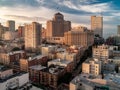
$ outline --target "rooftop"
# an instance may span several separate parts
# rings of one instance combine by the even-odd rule
[[[37,65],[29,67],[29,68],[36,70],[41,70],[47,68],[45,66]]]
[[[100,77],[96,77],[92,75],[88,74],[82,74],[80,75],[75,77],[71,82],[72,84],[79,85],[77,84],[83,83],[88,85],[92,87],[99,86],[106,86],[116,89],[114,90],[119,90],[120,88],[120,84],[118,83],[116,83],[118,81],[119,82],[120,82],[119,80],[120,80],[119,78],[115,83],[114,80],[113,82],[111,79],[109,79],[111,77],[107,76],[106,77],[107,79],[101,79]],[[111,90],[113,90],[112,88]],[[113,78],[114,78],[114,77],[113,76]],[[115,80],[116,80],[116,79],[115,78]]]
[[[59,12],[54,15],[60,15],[64,16]]]
[[[51,63],[55,65],[66,66],[73,61],[67,60],[55,59],[53,60],[48,62],[49,65]]]
[[[83,63],[88,63],[93,62],[97,64],[99,63],[99,60],[94,58],[89,58]]]
[[[63,72],[64,71],[64,67],[63,66],[53,65],[54,66],[50,66],[49,69],[49,73],[54,74],[55,74],[55,75]]]
[[[24,75],[25,74],[29,74],[25,72],[19,72],[21,73],[17,73],[3,79],[0,79],[0,83],[2,83],[10,79],[15,77]]]
[[[120,74],[107,74],[104,79],[108,81],[112,81],[115,82],[115,83],[120,85]]]
[[[37,59],[40,59],[46,56],[47,55],[36,55],[38,56],[29,57],[28,60],[29,61]]]
[[[13,55],[19,53],[24,53],[24,51],[22,50],[18,51],[9,52],[8,55]]]

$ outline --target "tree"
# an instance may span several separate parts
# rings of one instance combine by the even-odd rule
[[[17,47],[14,48],[10,51],[19,51],[21,49]]]

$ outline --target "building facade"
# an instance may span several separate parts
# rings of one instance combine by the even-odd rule
[[[25,49],[32,49],[32,50],[37,48],[41,43],[41,35],[42,25],[36,22],[32,22],[32,24],[26,25],[25,26]]]
[[[26,53],[23,51],[12,51],[14,52],[4,53],[0,53],[0,63],[5,65],[9,65],[14,62],[15,62],[19,63],[19,60],[22,58],[26,58]]]
[[[103,17],[101,16],[91,16],[91,30],[95,31],[94,32],[94,35],[100,35],[98,36],[103,37]]]
[[[110,54],[109,51],[110,53],[108,45],[100,45],[98,46],[93,46],[92,51],[94,59],[95,58],[97,58],[101,60],[107,60],[109,58]]]
[[[98,61],[98,59],[87,59],[82,65],[82,72],[85,73],[96,75],[99,75],[101,72],[101,61]]]
[[[18,33],[19,37],[24,37],[25,35],[25,27],[23,26],[19,26],[18,29]]]
[[[15,21],[11,20],[8,20],[6,24],[10,31],[15,31]]]
[[[29,67],[36,65],[40,65],[39,64],[43,65],[47,65],[47,56],[42,55],[38,55],[34,57],[30,57],[27,59],[20,59],[20,70],[23,71],[28,72]]]
[[[45,67],[40,65],[34,65],[36,66],[32,66],[29,68],[30,80],[35,83],[39,85],[40,84],[45,86],[50,87],[51,90],[58,90],[58,87],[61,83],[61,81],[60,81],[63,77],[65,75],[66,71],[64,68],[65,67],[59,66],[53,66],[53,65],[49,67]]]
[[[74,29],[71,31],[65,32],[64,35],[64,43],[67,45],[76,45],[86,47],[91,46],[94,42],[94,37],[93,32],[84,27],[80,26],[82,27],[76,28],[78,29]]]
[[[46,37],[63,37],[64,36],[64,32],[66,32],[70,30],[71,30],[71,22],[70,21],[66,21],[64,20],[64,16],[60,13],[56,13],[54,16],[53,20],[51,20],[47,21],[47,28],[46,33]]]

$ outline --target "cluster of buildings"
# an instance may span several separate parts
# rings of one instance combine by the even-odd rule
[[[41,27],[43,25],[37,22],[33,22],[30,24],[26,24],[23,26],[19,26],[17,30],[15,30],[15,21],[10,20],[8,21],[6,26],[0,25],[0,62],[3,66],[8,67],[10,70],[0,73],[1,78],[2,77],[0,85],[0,87],[4,88],[1,90],[24,90],[27,88],[29,90],[30,86],[30,82],[37,85],[43,85],[45,89],[50,90],[61,90],[61,88],[68,87],[69,89],[69,85],[64,84],[64,77],[66,77],[70,76],[69,80],[67,80],[68,82],[73,78],[74,72],[77,66],[80,62],[81,58],[88,47],[93,45],[94,41],[94,37],[97,35],[101,37],[103,36],[103,18],[100,16],[92,16],[91,19],[91,27],[90,31],[87,27],[81,26],[73,28],[71,26],[71,22],[69,21],[64,20],[64,16],[60,13],[56,13],[53,18],[52,20],[48,20],[46,24],[46,29]],[[109,58],[111,53],[111,57],[116,55],[120,55],[118,53],[112,50],[107,50],[109,49],[104,46],[99,51],[97,46],[93,48],[93,57],[97,59],[85,60],[87,61],[82,64],[82,72],[85,73],[90,74],[88,73],[95,75],[95,76],[101,74],[102,68],[102,67],[106,67],[106,72],[109,66],[110,67],[114,67],[113,72],[116,65],[110,66],[112,65],[108,63],[106,64],[102,64],[102,60],[108,62],[112,62],[113,58],[111,59],[110,59]],[[77,90],[78,89],[75,84],[79,84],[75,81],[74,86],[77,88],[73,89],[72,89],[71,84],[72,86],[72,82],[71,80],[70,86],[70,90]],[[84,90],[89,90],[87,89],[81,89]],[[6,86],[8,87],[3,87],[1,86]],[[44,40],[44,45],[43,43]],[[106,60],[109,59],[108,61]]]
[[[120,62],[119,64],[120,60],[120,51],[118,50],[118,46],[110,46],[106,45],[102,44],[104,45],[93,46],[92,51],[92,58],[88,58],[85,62],[82,63],[82,73],[74,78],[70,83],[70,90],[119,90],[120,88],[120,77],[119,79],[120,75],[119,73],[120,71]]]
[[[9,52],[1,52],[0,55],[0,62],[1,64],[6,66],[12,69],[13,73],[16,74],[22,72],[27,72],[25,73],[29,74],[29,81],[38,85],[43,85],[47,87],[52,88],[52,90],[57,90],[62,83],[63,85],[62,79],[67,73],[72,74],[75,67],[80,61],[81,56],[82,56],[85,49],[84,47],[80,47],[72,46],[66,49],[67,48],[59,48],[59,45],[43,45],[41,48],[41,54],[36,55],[31,53],[32,54],[26,52],[26,51],[21,50],[17,51],[12,51],[8,53]]]
[[[91,16],[91,30],[90,30],[83,26],[72,28],[71,25],[71,21],[68,21],[64,20],[64,16],[60,13],[59,12],[55,14],[52,20],[48,20],[46,23],[46,29],[41,27],[43,26],[42,25],[36,22],[34,22],[30,24],[26,24],[23,26],[19,26],[16,31],[15,28],[15,21],[10,20],[8,21],[7,22],[6,26],[0,25],[0,36],[2,40],[13,40],[17,38],[25,38],[23,39],[25,42],[25,48],[28,49],[33,49],[38,48],[42,41],[45,40],[49,43],[56,43],[68,45],[74,45],[87,46],[92,45],[94,41],[94,37],[95,35],[99,35],[101,38],[103,35],[103,18],[100,16]]]
[[[32,86],[29,81],[29,74],[25,72],[13,73],[13,69],[10,69],[10,68],[6,66],[0,65],[0,89],[3,90],[22,90],[26,89],[29,90]]]

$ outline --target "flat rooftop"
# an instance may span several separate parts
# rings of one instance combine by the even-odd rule
[[[0,79],[0,83],[2,83],[10,79],[18,76],[21,76],[28,73],[26,72],[19,72],[21,73],[17,73],[3,79]]]
[[[63,72],[64,71],[64,67],[63,66],[53,65],[54,66],[50,66],[48,71],[49,73],[57,75],[58,74]]]
[[[38,55],[30,57],[26,60],[30,61],[36,59],[40,59],[46,56],[47,55]]]
[[[113,88],[115,88],[115,90],[120,90],[120,84],[108,79],[101,79],[100,77],[96,77],[92,75],[88,74],[82,74],[80,75],[75,77],[70,83],[74,84],[75,85],[79,85],[77,84],[83,83],[88,85],[92,87],[99,86],[107,86]],[[107,78],[109,78],[108,75]],[[119,78],[118,81],[120,80]],[[112,88],[111,90],[113,90]]]
[[[30,68],[36,70],[41,70],[47,68],[44,66],[39,65],[35,65],[28,68]]]
[[[21,50],[19,51],[15,51],[7,53],[9,55],[13,55],[19,53],[24,53],[26,51]]]
[[[50,63],[57,64],[62,65],[63,65],[63,66],[68,64],[72,62],[73,61],[67,60],[55,59],[54,60],[47,62]]]
[[[84,63],[88,63],[93,62],[97,64],[99,63],[99,60],[94,58],[89,58],[87,59],[86,59]]]

